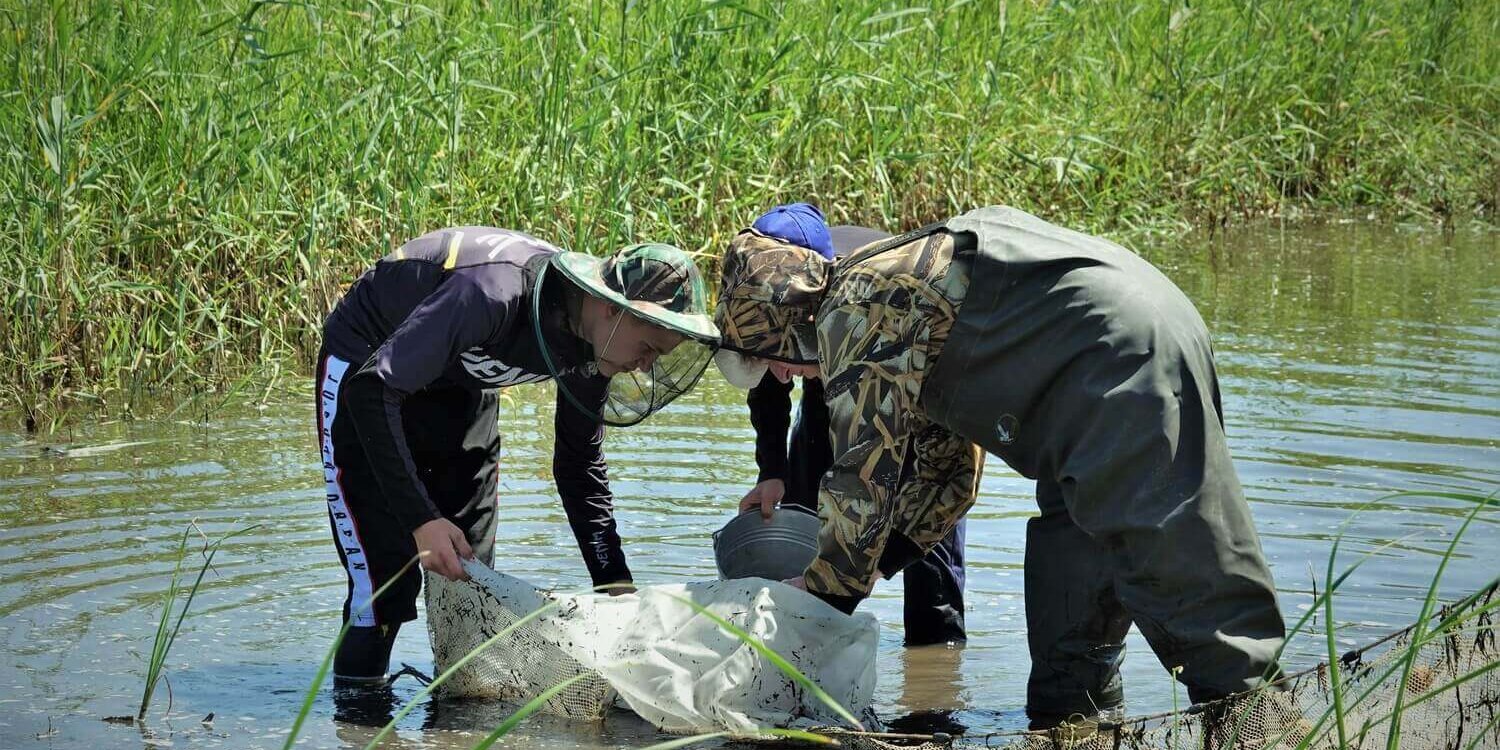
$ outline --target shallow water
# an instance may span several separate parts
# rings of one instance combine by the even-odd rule
[[[309,394],[269,405],[208,408],[195,401],[173,420],[91,424],[40,440],[0,434],[0,747],[160,746],[237,748],[279,746],[334,631],[344,582],[329,545]],[[1474,503],[1442,493],[1490,493],[1500,486],[1500,282],[1496,235],[1456,235],[1339,225],[1284,234],[1270,228],[1144,251],[1198,302],[1214,333],[1232,447],[1290,622],[1304,613],[1341,529],[1340,566],[1370,555],[1338,599],[1339,649],[1352,647],[1411,622],[1446,545]],[[1033,511],[1031,484],[992,459],[969,530],[968,647],[901,649],[899,585],[886,584],[867,607],[882,621],[878,706],[883,716],[909,728],[966,729],[972,735],[1020,727],[1027,669],[1021,568],[1024,522]],[[637,579],[646,583],[702,579],[714,575],[708,537],[755,478],[751,435],[740,397],[711,373],[699,389],[642,427],[613,431],[607,444],[623,533]],[[587,581],[550,482],[550,388],[515,391],[502,416],[505,448],[497,565],[538,583],[581,588]],[[100,722],[102,716],[134,713],[157,614],[157,596],[169,579],[180,534],[194,522],[211,537],[257,522],[263,526],[225,545],[168,660],[169,686],[158,690],[148,731]],[[453,703],[418,707],[402,724],[399,747],[471,747],[505,714],[501,706]],[[504,746],[578,748],[646,745],[659,737],[623,715],[599,727],[535,717]],[[1480,514],[1442,580],[1445,599],[1468,593],[1497,574],[1500,511]],[[1125,672],[1131,712],[1164,710],[1183,699],[1137,634],[1131,635]],[[326,692],[302,734],[304,747],[362,746],[373,730],[335,720]],[[424,624],[403,629],[395,659],[431,671]],[[1301,637],[1291,645],[1288,667],[1310,666],[1327,648],[1320,638]],[[1434,493],[1393,498],[1354,514],[1362,505],[1396,492]],[[414,694],[418,683],[403,678],[397,697]]]

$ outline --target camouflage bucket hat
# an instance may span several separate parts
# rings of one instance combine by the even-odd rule
[[[707,294],[701,275],[689,255],[674,246],[661,243],[645,243],[624,247],[606,259],[575,252],[562,252],[552,257],[552,265],[589,294],[624,308],[644,320],[704,343],[717,344],[720,333],[707,313]]]
[[[813,318],[821,302],[831,264],[813,251],[748,229],[735,236],[722,260],[721,291],[714,319],[721,333],[721,347],[744,355],[795,363],[814,363],[818,360]]]

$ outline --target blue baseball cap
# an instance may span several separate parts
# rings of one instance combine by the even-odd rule
[[[800,202],[775,207],[758,218],[752,225],[753,229],[765,235],[814,251],[825,259],[833,260],[834,252],[825,217],[818,208],[808,203]]]

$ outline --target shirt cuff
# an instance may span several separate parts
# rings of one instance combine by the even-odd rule
[[[423,498],[417,498],[415,502],[408,502],[402,505],[400,510],[395,512],[399,520],[409,533],[414,534],[417,529],[426,524],[443,516],[429,505]]]
[[[852,615],[863,598],[855,596],[846,596],[810,591],[808,592],[847,615]]]
[[[903,534],[893,531],[888,536],[885,547],[878,562],[878,568],[885,579],[889,580],[907,567],[921,559],[924,555],[923,550]]]

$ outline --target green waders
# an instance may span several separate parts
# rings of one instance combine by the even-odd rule
[[[1277,675],[1275,659],[1285,634],[1270,575],[1226,444],[1218,386],[1206,326],[1186,296],[1151,264],[1113,243],[1057,227],[1016,209],[986,208],[950,220],[949,231],[972,234],[976,247],[971,283],[952,332],[921,394],[929,418],[981,445],[1036,482],[1040,516],[1029,521],[1025,565],[1026,608],[1032,668],[1028,688],[1028,710],[1039,723],[1120,706],[1123,698],[1119,675],[1124,635],[1134,621],[1166,668],[1174,669],[1196,703],[1257,686],[1263,675]]]

